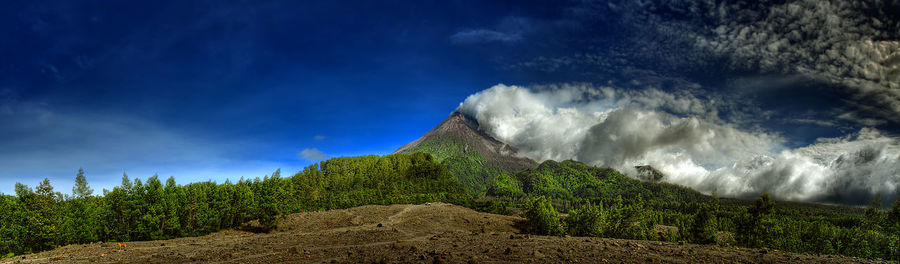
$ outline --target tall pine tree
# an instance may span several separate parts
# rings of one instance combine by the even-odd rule
[[[93,194],[93,189],[90,188],[85,177],[83,168],[79,168],[75,180],[75,184],[72,190],[73,195],[77,198],[84,198]]]

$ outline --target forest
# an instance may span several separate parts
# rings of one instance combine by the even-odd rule
[[[865,209],[865,213],[860,215],[852,210],[841,212],[836,209],[811,209],[805,206],[793,208],[781,208],[764,193],[749,206],[725,205],[716,199],[705,203],[655,203],[639,199],[628,201],[618,197],[612,201],[585,201],[575,209],[569,210],[567,217],[561,217],[549,198],[541,196],[526,199],[523,205],[527,221],[525,225],[531,233],[547,235],[589,236],[679,242],[683,241],[699,244],[715,244],[726,247],[731,246],[774,249],[798,253],[840,255],[896,261],[900,259],[900,200],[885,212],[877,201]],[[678,227],[676,229],[660,229],[658,225]]]
[[[0,256],[9,256],[52,249],[62,245],[102,241],[111,242],[164,239],[187,236],[199,236],[227,228],[237,227],[248,221],[258,220],[262,231],[276,227],[279,216],[293,212],[355,207],[359,205],[417,203],[437,201],[466,205],[470,203],[471,198],[446,170],[426,153],[414,153],[383,156],[344,157],[331,159],[308,167],[292,176],[283,178],[279,170],[262,178],[221,183],[203,182],[180,185],[171,176],[163,183],[156,175],[143,181],[123,175],[122,184],[97,196],[87,183],[84,170],[78,171],[72,193],[66,194],[56,191],[46,179],[34,188],[19,184],[15,185],[15,195],[0,195]]]
[[[900,198],[886,211],[879,196],[866,209],[792,202],[775,202],[765,193],[755,200],[719,199],[715,193],[709,196],[685,187],[667,183],[648,182],[630,178],[613,169],[592,167],[576,161],[545,161],[536,168],[512,174],[504,174],[494,179],[487,192],[526,209],[527,226],[533,233],[551,235],[589,236],[667,241],[686,241],[691,243],[775,249],[798,253],[831,254],[900,261]],[[657,226],[678,227],[675,229],[662,229]],[[559,217],[560,212],[568,214],[563,218]]]
[[[479,196],[483,195],[491,184],[491,180],[502,174],[503,170],[488,163],[486,157],[475,151],[465,151],[465,146],[468,139],[455,137],[442,137],[440,138],[433,138],[422,142],[411,149],[410,152],[417,152],[428,153],[433,156],[436,161],[444,165],[458,182],[473,196]]]
[[[56,191],[47,179],[33,188],[18,183],[14,195],[0,195],[0,255],[9,256],[51,249],[59,246],[78,243],[150,240],[202,235],[228,228],[244,228],[248,221],[258,221],[254,231],[263,232],[276,228],[280,217],[293,212],[324,210],[374,204],[447,202],[487,212],[506,214],[521,214],[526,220],[523,224],[524,231],[544,235],[588,236],[682,242],[775,249],[799,253],[834,254],[897,261],[900,257],[900,201],[893,202],[886,210],[879,197],[866,209],[790,202],[775,202],[765,193],[755,200],[726,199],[703,194],[682,186],[634,180],[613,169],[592,167],[575,161],[545,161],[536,168],[512,174],[500,173],[491,180],[483,195],[473,196],[457,176],[429,154],[418,153],[334,158],[308,167],[290,177],[282,177],[280,170],[264,177],[223,183],[203,182],[180,185],[171,177],[162,182],[157,175],[143,181],[123,175],[121,185],[97,194],[88,186],[83,169],[78,171],[71,195]]]

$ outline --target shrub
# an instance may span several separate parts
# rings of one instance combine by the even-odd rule
[[[694,217],[693,222],[689,229],[690,239],[691,243],[704,244],[711,244],[717,242],[717,221],[716,216],[718,209],[718,205],[711,203],[709,204],[704,204],[700,205]]]
[[[770,198],[768,193],[765,193],[755,200],[753,207],[749,207],[743,215],[738,219],[736,236],[739,242],[746,246],[754,247],[758,247],[769,244],[770,232],[774,224],[771,217],[774,211],[775,204]]]
[[[547,198],[543,196],[530,200],[526,206],[527,209],[525,213],[526,223],[526,229],[532,233],[544,235],[561,235],[565,233],[563,228],[559,219],[558,213]]]
[[[576,236],[600,236],[602,233],[601,227],[602,215],[602,208],[594,205],[589,202],[578,209],[573,211],[566,219],[566,227],[569,235]]]
[[[652,212],[646,210],[643,198],[639,195],[636,199],[631,199],[627,204],[621,196],[617,197],[614,204],[604,211],[602,225],[602,229],[604,236],[608,237],[628,239],[655,239],[654,227],[656,222],[651,216]]]

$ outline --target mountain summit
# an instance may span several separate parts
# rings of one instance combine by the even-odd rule
[[[518,148],[499,141],[482,130],[475,119],[457,111],[451,114],[447,119],[418,139],[399,148],[393,153],[422,152],[431,154],[435,160],[444,164],[467,189],[470,193],[478,195],[484,193],[494,177],[502,173],[512,173],[536,167],[537,163],[530,159],[520,156]]]

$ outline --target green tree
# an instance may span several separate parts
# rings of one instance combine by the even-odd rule
[[[774,211],[775,203],[770,198],[769,194],[766,192],[754,201],[754,205],[748,208],[738,221],[736,233],[737,240],[744,245],[752,247],[759,247],[768,244],[769,240],[769,230],[773,224],[770,218]]]
[[[616,197],[613,204],[608,207],[604,212],[604,225],[602,228],[604,236],[617,238],[634,239],[653,239],[655,235],[654,229],[655,221],[648,215],[651,213],[648,209],[641,195],[627,202],[620,196]]]
[[[123,190],[127,192],[130,191],[133,186],[133,184],[128,175],[126,174],[128,173],[123,173],[123,175],[121,181],[121,185],[120,185]]]
[[[710,202],[698,205],[697,211],[693,218],[692,224],[689,230],[691,243],[708,244],[717,242],[718,221],[717,216],[720,206],[717,191],[713,190]]]
[[[164,189],[163,205],[164,209],[164,219],[162,223],[162,229],[164,236],[169,238],[181,236],[180,219],[178,213],[178,208],[181,206],[180,201],[180,197],[183,197],[183,191],[181,187],[177,185],[173,177],[170,176],[166,181]]]
[[[72,190],[73,195],[77,198],[83,198],[92,195],[93,191],[88,185],[87,181],[85,177],[83,168],[79,168],[75,179],[75,183]]]
[[[30,236],[28,246],[31,250],[36,251],[51,249],[56,245],[59,239],[57,232],[57,200],[58,196],[53,192],[53,188],[50,184],[49,179],[45,178],[36,188],[34,192],[23,185],[20,188],[17,184],[17,194],[25,205],[28,212],[28,235]]]
[[[261,181],[257,178],[253,185],[257,187],[254,191],[257,203],[256,210],[256,216],[262,228],[267,231],[277,228],[277,216],[282,213],[278,202],[281,197],[280,185],[281,181],[279,168],[271,177],[266,177]]]
[[[233,196],[231,199],[233,212],[230,217],[232,218],[229,222],[233,225],[238,225],[243,223],[248,220],[253,219],[255,211],[254,209],[256,205],[255,197],[251,187],[251,181],[242,179],[235,184],[235,189],[232,194]],[[294,178],[300,178],[299,176]]]
[[[580,208],[575,210],[565,219],[566,229],[569,235],[576,236],[587,236],[596,237],[602,234],[602,206],[596,206],[589,202],[587,202]]]
[[[9,196],[0,194],[0,223],[0,257],[10,254],[20,254],[27,251],[28,235],[27,223],[28,219],[25,209],[16,197]],[[24,185],[16,183],[16,191],[25,191]]]
[[[865,216],[864,223],[863,227],[872,230],[880,230],[883,222],[884,213],[882,211],[882,200],[880,194],[876,194],[874,198],[871,202],[867,207],[865,212]]]
[[[900,236],[900,195],[898,195],[897,200],[893,204],[891,208],[888,212],[885,217],[885,222],[884,227],[886,231],[895,235]],[[897,242],[900,243],[900,241]]]
[[[696,214],[693,216],[693,222],[689,229],[690,239],[691,243],[704,244],[711,244],[717,242],[717,220],[716,215],[718,212],[719,207],[717,203],[700,204]]]
[[[164,234],[166,213],[165,194],[162,184],[158,178],[158,175],[151,176],[153,177],[148,178],[142,193],[142,200],[144,210],[142,215],[140,216],[139,229],[147,232],[146,236],[150,239],[161,239],[165,238]]]
[[[509,174],[504,173],[495,177],[492,182],[487,192],[488,195],[504,197],[515,198],[521,197],[525,195],[518,181],[513,176]]]
[[[560,222],[558,213],[548,199],[544,196],[540,196],[529,201],[526,207],[525,217],[526,219],[526,227],[532,232],[536,234],[549,235],[561,235],[565,234],[563,227]]]

